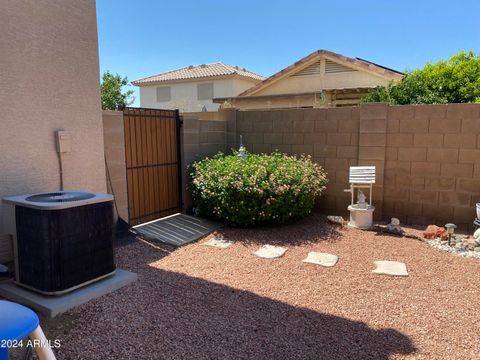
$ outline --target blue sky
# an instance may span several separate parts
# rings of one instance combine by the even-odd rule
[[[266,76],[271,75],[312,52],[319,49],[327,49],[347,56],[363,58],[401,71],[420,67],[426,62],[446,58],[463,49],[480,53],[480,1],[408,0],[318,1],[253,1],[204,0],[200,1],[97,0],[97,15],[99,42],[100,72],[108,70],[128,77],[130,81],[143,77],[190,65],[220,61],[233,65],[237,65]],[[138,91],[134,105],[138,106]]]

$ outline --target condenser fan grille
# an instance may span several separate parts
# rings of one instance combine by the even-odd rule
[[[95,195],[90,193],[76,192],[56,192],[52,193],[48,193],[33,195],[26,198],[27,201],[35,202],[48,203],[60,203],[76,201],[85,200],[95,197]]]

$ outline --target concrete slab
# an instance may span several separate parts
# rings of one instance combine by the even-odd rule
[[[283,256],[284,254],[288,249],[283,247],[276,246],[270,245],[263,245],[253,254],[259,257],[268,259],[277,258]]]
[[[22,304],[35,310],[39,313],[48,317],[52,318],[72,308],[85,303],[91,300],[107,294],[137,280],[137,274],[125,270],[117,269],[115,274],[112,276],[86,286],[67,294],[60,296],[47,296],[36,293],[16,285],[11,281],[0,284],[0,296],[8,300]]]
[[[319,265],[326,267],[331,267],[335,266],[338,260],[338,256],[337,256],[333,254],[317,252],[309,252],[306,258],[302,260],[303,262],[308,263]]]
[[[373,271],[373,273],[382,274],[392,276],[408,276],[408,272],[407,269],[406,264],[402,262],[392,261],[385,261],[381,260],[383,261],[375,261],[374,263],[376,267]]]
[[[202,244],[203,246],[207,246],[212,247],[223,249],[227,248],[234,244],[234,243],[235,242],[224,239],[214,237],[203,243]]]
[[[130,231],[137,236],[147,239],[155,240],[178,247],[195,241],[208,235],[222,226],[222,224],[202,218],[181,214],[176,214],[169,216],[132,227]]]

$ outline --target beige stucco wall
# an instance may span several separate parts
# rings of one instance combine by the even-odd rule
[[[182,112],[201,112],[204,105],[208,111],[215,111],[219,108],[220,104],[213,103],[212,100],[198,100],[197,91],[197,85],[203,83],[214,83],[214,98],[219,97],[228,97],[235,96],[254,85],[257,82],[234,78],[225,78],[216,80],[192,81],[169,83],[165,83],[149,86],[144,86],[140,87],[140,103],[142,107],[165,109],[178,109]],[[165,102],[157,102],[156,91],[157,87],[162,87],[168,85],[171,89],[171,101]]]
[[[107,186],[108,192],[114,195],[115,199],[115,211],[119,217],[128,223],[129,219],[128,214],[127,183],[124,133],[123,112],[117,111],[102,111],[105,154],[106,167],[107,173]]]
[[[66,189],[78,189],[92,191],[106,191],[101,111],[100,107],[98,51],[95,4],[95,0],[64,0],[60,2],[55,0],[3,1],[0,13],[0,98],[1,116],[0,146],[2,154],[0,158],[0,196],[58,190],[60,182],[59,164],[55,147],[54,132],[60,128],[71,133],[71,152],[64,156],[64,181]],[[0,229],[0,262],[11,258],[10,242]]]

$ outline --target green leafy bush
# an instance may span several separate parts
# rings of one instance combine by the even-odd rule
[[[467,52],[462,51],[446,60],[426,64],[424,68],[406,72],[404,78],[398,82],[390,82],[386,87],[380,86],[373,89],[361,100],[364,102],[387,102],[391,104],[403,105],[408,104],[435,104],[458,103],[480,103],[480,55],[475,55],[473,51]]]
[[[316,198],[320,196],[327,182],[326,174],[320,166],[312,162],[309,156],[290,156],[278,153],[256,155],[251,153],[244,159],[235,154],[228,156],[219,154],[212,159],[205,159],[193,164],[192,182],[190,187],[195,201],[201,215],[215,218],[233,225],[249,227],[261,224],[274,223],[283,223],[291,219],[300,218],[310,213],[314,205]]]

